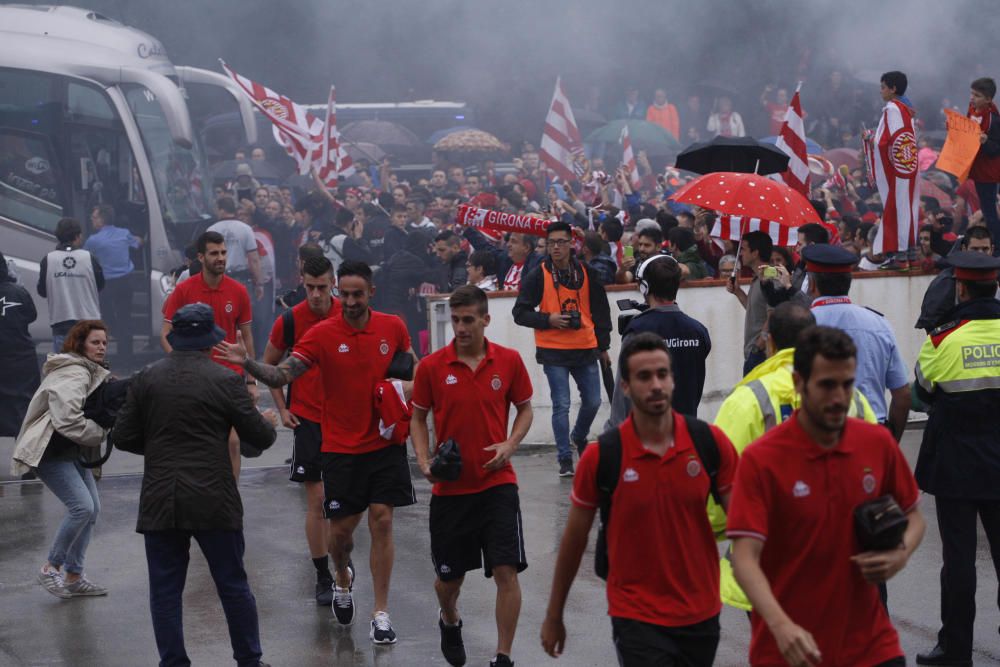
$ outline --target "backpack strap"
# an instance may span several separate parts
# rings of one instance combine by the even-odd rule
[[[282,322],[283,340],[286,350],[290,352],[295,342],[295,326],[294,315],[291,308],[282,313]]]
[[[599,458],[596,474],[596,483],[600,496],[601,523],[606,525],[611,503],[611,498],[616,488],[620,474],[622,453],[622,443],[620,430],[616,427],[602,433],[598,438]]]
[[[722,508],[721,496],[719,492],[717,478],[720,465],[720,454],[717,442],[709,424],[694,417],[685,415],[684,418],[695,448],[710,481],[710,495],[716,503]]]

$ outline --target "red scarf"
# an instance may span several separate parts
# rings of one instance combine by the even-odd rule
[[[991,102],[988,107],[981,111],[976,110],[970,103],[967,114],[969,118],[978,122],[983,133],[988,133],[990,127],[992,114],[1000,114],[995,103]]]

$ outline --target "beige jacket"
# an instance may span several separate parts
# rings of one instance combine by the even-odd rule
[[[69,353],[65,354],[50,354],[43,368],[43,380],[30,402],[16,442],[11,465],[11,475],[18,477],[36,467],[41,459],[54,431],[82,446],[99,448],[106,435],[106,431],[94,421],[86,419],[83,415],[83,406],[86,399],[110,374],[108,370],[79,355]]]

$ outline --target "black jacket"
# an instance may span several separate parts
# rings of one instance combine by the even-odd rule
[[[468,282],[468,271],[466,266],[468,259],[467,253],[463,251],[459,251],[448,263],[442,265],[440,277],[437,282],[438,286],[442,293],[449,293],[462,286]]]
[[[383,262],[387,262],[397,253],[401,251],[406,247],[407,237],[408,235],[406,231],[397,227],[391,226],[386,231],[383,238],[383,244],[382,248],[383,254]]]
[[[231,428],[235,428],[240,438],[258,449],[267,449],[276,439],[275,429],[257,411],[241,377],[201,352],[173,351],[169,356],[146,367],[135,376],[126,402],[119,414],[111,439],[117,448],[146,456],[136,532],[171,530],[242,530],[243,509],[229,454],[228,439]]]
[[[0,281],[0,376],[0,437],[14,437],[18,435],[29,403],[40,383],[39,369],[35,351],[35,345],[29,333],[29,324],[35,321],[37,314],[31,295],[24,287],[13,282]]]
[[[571,261],[576,263],[586,272],[589,285],[589,301],[598,347],[589,350],[536,348],[536,361],[543,365],[566,366],[582,365],[596,360],[598,352],[608,350],[610,346],[610,335],[612,328],[609,303],[604,286],[594,270],[574,257]],[[536,329],[550,329],[549,314],[536,310],[542,300],[544,288],[543,268],[541,263],[522,277],[521,288],[514,306],[512,312],[516,324]]]
[[[944,322],[950,310],[955,307],[956,293],[956,286],[953,267],[948,266],[941,270],[927,287],[922,302],[919,317],[915,324],[915,328],[923,329],[929,333]]]

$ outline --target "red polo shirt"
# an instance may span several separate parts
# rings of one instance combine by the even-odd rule
[[[753,537],[764,542],[760,564],[777,599],[792,621],[813,634],[827,666],[875,665],[903,655],[896,631],[881,603],[876,585],[866,582],[850,557],[860,551],[854,534],[853,511],[860,503],[889,494],[907,511],[918,502],[918,489],[907,462],[887,429],[849,417],[838,445],[825,451],[801,428],[796,414],[753,443],[743,452],[729,509],[728,537]],[[750,659],[751,665],[786,665],[763,619],[753,614]]]
[[[177,310],[186,305],[200,302],[209,305],[213,310],[215,323],[226,332],[225,341],[235,343],[238,326],[252,322],[252,313],[250,300],[246,288],[236,280],[224,275],[218,287],[213,289],[204,282],[203,274],[199,272],[177,285],[168,297],[163,306],[163,314],[166,321],[171,321]],[[217,360],[213,353],[213,360],[243,375],[244,371],[240,366]]]
[[[509,463],[499,470],[488,471],[483,467],[496,453],[483,449],[508,438],[509,410],[511,404],[518,405],[530,401],[533,391],[529,376],[518,352],[486,341],[486,355],[475,370],[458,359],[454,342],[424,358],[417,368],[412,397],[413,405],[425,410],[433,410],[436,438],[439,443],[451,438],[458,442],[462,460],[462,471],[458,480],[434,484],[433,495],[455,495],[476,493],[501,484],[517,484],[517,479],[513,468]]]
[[[668,627],[685,626],[706,620],[720,613],[719,555],[706,508],[710,484],[691,439],[683,416],[674,411],[674,443],[662,457],[644,448],[636,432],[631,415],[619,428],[622,439],[621,474],[612,498],[607,537],[610,568],[606,585],[610,615]],[[584,450],[576,474],[571,499],[577,506],[593,509],[600,505],[596,479],[600,447],[592,443]],[[720,468],[716,479],[720,493],[728,493],[736,471],[737,453],[726,435],[715,426],[710,426],[720,452]]]
[[[322,401],[323,391],[322,382],[318,368],[313,367],[293,382],[289,391],[289,410],[298,417],[319,423],[322,417]],[[330,317],[339,317],[343,308],[338,299],[331,299],[331,306],[326,316],[317,315],[309,308],[308,301],[301,302],[291,309],[294,324],[293,343],[297,343],[313,325]],[[269,342],[276,349],[282,351],[287,349],[285,340],[284,319],[283,315],[276,318],[269,337]]]
[[[364,330],[353,329],[342,317],[329,318],[313,326],[294,346],[292,354],[311,366],[317,366],[322,380],[322,452],[359,454],[377,450],[389,445],[378,433],[378,413],[374,406],[373,397],[376,383],[385,378],[393,356],[398,351],[406,351],[412,346],[405,324],[396,316],[370,311],[370,318]]]

